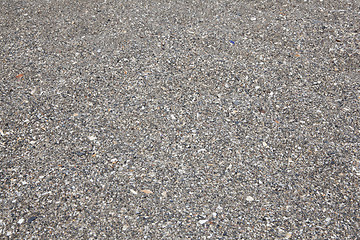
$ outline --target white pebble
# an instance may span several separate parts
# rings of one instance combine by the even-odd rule
[[[220,205],[216,208],[216,212],[221,213],[223,211],[223,207],[221,207]]]
[[[201,224],[201,225],[207,222],[209,220],[206,219],[205,220],[201,220],[200,219],[199,224]]]
[[[250,196],[247,196],[246,199],[246,201],[250,202],[254,201],[254,198]]]
[[[96,140],[98,138],[94,136],[88,136],[88,139],[91,141]]]
[[[135,191],[136,190],[131,189],[130,188],[130,192],[135,195],[139,194]]]
[[[285,239],[290,239],[292,235],[292,232],[288,232],[287,234],[286,232]]]
[[[21,218],[18,222],[18,224],[20,224],[24,223],[25,219],[23,218]]]
[[[34,95],[36,92],[36,87],[34,87],[30,92],[31,95]]]

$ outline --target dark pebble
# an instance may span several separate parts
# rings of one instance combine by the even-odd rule
[[[28,219],[28,223],[32,223],[33,221],[37,219],[37,217],[35,216],[33,216]]]

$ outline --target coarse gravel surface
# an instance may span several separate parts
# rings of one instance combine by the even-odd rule
[[[85,0],[78,1],[58,0],[2,0],[0,7],[0,239],[297,239],[359,239],[360,225],[360,131],[360,2],[356,0],[249,1],[208,0],[180,1],[149,0],[145,1]]]

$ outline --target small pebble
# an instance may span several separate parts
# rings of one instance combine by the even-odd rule
[[[82,156],[86,155],[86,153],[81,151],[78,151],[74,153],[78,156]]]
[[[35,216],[33,216],[29,218],[27,222],[30,223],[36,220],[38,218]]]
[[[18,222],[18,224],[20,224],[24,223],[25,219],[23,218],[21,218]]]
[[[152,194],[154,193],[150,190],[146,189],[140,191],[147,194]]]
[[[34,87],[30,92],[31,95],[34,95],[36,92],[36,87]]]
[[[91,141],[96,140],[98,138],[94,136],[88,136],[88,139]]]
[[[216,208],[216,212],[221,213],[223,211],[223,207],[221,207],[220,205]]]
[[[205,220],[201,220],[200,219],[199,224],[203,225],[204,224],[208,221],[206,218]]]
[[[246,201],[250,202],[254,201],[254,198],[250,196],[247,196],[246,199]]]

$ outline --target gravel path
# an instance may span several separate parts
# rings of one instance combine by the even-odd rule
[[[357,0],[252,1],[199,0],[189,1],[137,1],[93,0],[73,1],[37,0],[29,1],[0,1],[0,238],[19,239],[343,239],[357,239],[360,231],[360,146],[360,4]]]

